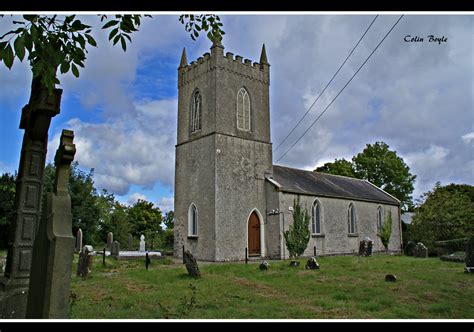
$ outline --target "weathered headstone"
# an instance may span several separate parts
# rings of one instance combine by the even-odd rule
[[[83,236],[82,229],[79,228],[77,232],[76,239],[75,251],[79,253],[82,251],[82,247],[83,243],[82,244],[83,238]]]
[[[91,271],[92,267],[93,258],[92,253],[92,246],[87,245],[83,247],[83,251],[80,253],[78,263],[77,271],[76,275],[81,277],[85,279]]]
[[[128,236],[128,250],[131,251],[132,249],[132,244],[133,238],[131,234]]]
[[[397,281],[397,277],[395,275],[391,274],[387,274],[385,277],[385,281],[388,282],[395,282]]]
[[[48,131],[52,117],[59,115],[62,90],[54,88],[51,95],[48,90],[41,82],[41,77],[37,76],[32,82],[29,102],[22,110],[20,128],[25,130],[22,145],[17,178],[14,206],[14,214],[10,230],[6,267],[4,277],[0,281],[0,318],[23,319],[26,315],[28,292],[33,245],[41,216],[41,207],[43,184],[43,178],[48,140]]]
[[[370,238],[366,237],[364,240],[360,241],[359,250],[359,256],[371,256],[372,254],[373,242]]]
[[[416,246],[415,242],[411,241],[408,241],[407,245],[405,247],[404,251],[405,255],[410,256],[414,256],[415,252],[415,248]]]
[[[145,244],[145,236],[142,234],[140,237],[140,245],[139,250],[140,252],[144,252],[146,251]]]
[[[193,256],[189,250],[185,250],[184,257],[185,265],[189,275],[195,278],[199,278],[201,275],[196,260]]]
[[[309,258],[305,266],[305,269],[312,269],[310,270],[319,269],[320,267],[320,266],[316,259],[316,257],[312,257],[310,258]]]
[[[107,247],[109,250],[110,252],[112,249],[113,237],[113,233],[111,232],[110,231],[107,235]]]
[[[474,273],[474,237],[471,237],[467,243],[466,244],[466,261],[465,272],[470,273]]]
[[[259,265],[259,269],[262,270],[268,270],[270,268],[270,264],[266,261],[265,260]]]
[[[294,260],[290,262],[290,267],[297,267],[301,264],[300,263],[299,261],[294,261]]]
[[[423,243],[419,242],[418,242],[415,247],[414,251],[415,257],[424,258],[428,258],[428,249]]]
[[[112,248],[111,253],[112,256],[119,256],[120,249],[120,245],[118,241],[114,241],[112,244]]]
[[[56,175],[52,193],[48,193],[45,205],[33,249],[26,318],[50,318],[63,319],[68,318],[69,312],[70,280],[75,240],[72,234],[72,224],[71,199],[69,193],[69,186],[70,166],[76,151],[73,141],[74,133],[69,130],[63,130],[60,140],[60,144],[55,156]]]

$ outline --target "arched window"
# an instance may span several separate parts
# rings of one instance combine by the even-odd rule
[[[383,213],[382,208],[380,205],[377,209],[377,230],[380,232],[382,230],[383,224]]]
[[[312,212],[312,234],[321,234],[322,232],[322,216],[321,203],[317,200],[313,203]]]
[[[237,97],[237,127],[239,130],[250,131],[250,102],[249,95],[246,89],[242,87],[238,92]]]
[[[196,206],[193,202],[191,204],[188,211],[188,235],[191,236],[197,236],[198,234],[198,211]]]
[[[352,203],[349,205],[348,212],[348,230],[349,234],[353,234],[357,233],[357,229],[356,214],[355,209]]]
[[[191,132],[195,132],[201,129],[202,107],[202,100],[201,95],[198,90],[196,90],[193,95],[192,99],[191,108]]]

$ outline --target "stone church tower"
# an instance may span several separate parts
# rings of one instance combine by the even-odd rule
[[[224,55],[224,48],[219,41],[212,45],[210,54],[206,53],[188,65],[184,49],[178,71],[178,87],[179,91],[175,178],[175,255],[181,257],[183,244],[198,260],[221,261],[245,259],[245,247],[251,256],[266,256],[265,222],[266,214],[265,174],[272,173],[272,149],[270,139],[269,98],[269,66],[263,45],[259,64],[228,52]]]

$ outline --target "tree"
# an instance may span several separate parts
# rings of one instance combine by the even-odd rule
[[[284,236],[287,248],[289,252],[290,258],[296,258],[300,256],[306,250],[308,242],[310,237],[309,222],[310,217],[307,209],[302,209],[300,202],[299,196],[294,200],[293,209],[293,224],[289,226],[289,230],[284,231]]]
[[[164,218],[163,221],[163,222],[167,229],[168,228],[173,229],[174,225],[174,211],[170,211],[166,213]]]
[[[354,166],[355,173],[358,178],[367,180],[400,200],[402,208],[405,212],[412,203],[412,198],[411,194],[414,189],[413,185],[416,177],[409,172],[409,168],[401,158],[397,156],[396,151],[391,151],[386,143],[382,142],[377,142],[373,145],[367,144],[366,148],[360,153],[352,158]]]
[[[403,160],[403,159],[396,155],[396,151],[391,151],[386,143],[377,141],[374,145],[367,144],[365,149],[352,158],[352,162],[342,159],[337,159],[332,163],[327,163],[315,169],[315,171],[338,175],[353,177],[366,180],[370,182],[400,200],[403,212],[413,210],[412,195],[416,175],[411,174],[409,168]]]
[[[83,23],[73,15],[60,16],[56,15],[23,15],[22,19],[16,19],[12,22],[19,28],[7,32],[0,37],[0,60],[11,70],[15,58],[22,62],[27,53],[32,71],[33,79],[37,83],[35,86],[47,88],[51,94],[56,84],[60,84],[57,74],[57,70],[64,74],[70,71],[75,77],[79,77],[79,67],[84,67],[89,45],[96,48],[97,44],[92,35],[92,27]],[[138,30],[141,24],[141,15],[114,15],[111,19],[105,15],[100,15],[100,22],[105,22],[101,28],[110,29],[109,40],[115,45],[120,41],[121,48],[126,52],[127,42],[131,43],[130,35]],[[179,19],[194,40],[198,36],[200,31],[208,31],[207,37],[212,40],[220,38],[224,33],[220,19],[217,15],[181,15]]]
[[[474,186],[463,184],[451,184],[443,187],[438,181],[432,190],[423,194],[415,209],[412,224],[410,228],[410,235],[414,241],[419,241],[424,243],[429,249],[434,247],[434,242],[474,236]]]
[[[162,240],[162,244],[164,248],[168,249],[172,249],[174,244],[174,213],[173,211],[169,211],[165,216],[163,220],[163,222],[166,227],[167,228],[163,231]]]
[[[15,180],[16,176],[8,173],[3,173],[0,178],[0,248],[5,249],[8,244],[8,238],[10,226],[13,217],[14,209],[15,190],[16,185]]]
[[[139,199],[133,206],[128,209],[128,215],[131,226],[132,235],[138,237],[142,234],[144,234],[146,239],[152,240],[153,239],[162,232],[161,223],[163,219],[162,214],[159,208],[154,206],[154,204],[145,200]]]
[[[345,176],[352,177],[356,177],[354,172],[353,165],[350,161],[348,161],[343,158],[341,159],[335,159],[335,161],[326,163],[322,166],[318,167],[313,171],[318,172],[327,173],[329,174]]]
[[[392,231],[392,220],[391,211],[388,211],[388,213],[385,219],[384,226],[383,224],[382,228],[378,234],[378,235],[381,239],[382,243],[384,246],[386,251],[388,251],[388,247]]]

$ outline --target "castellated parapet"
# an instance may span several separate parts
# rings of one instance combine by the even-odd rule
[[[178,87],[182,87],[192,82],[202,76],[213,71],[224,71],[269,85],[269,69],[270,65],[266,62],[266,55],[264,57],[265,61],[253,62],[249,59],[245,59],[240,55],[235,55],[227,51],[224,57],[224,47],[220,45],[214,45],[211,49],[211,53],[204,53],[202,57],[198,57],[195,61],[191,61],[190,64],[181,62],[179,69],[179,74]]]

